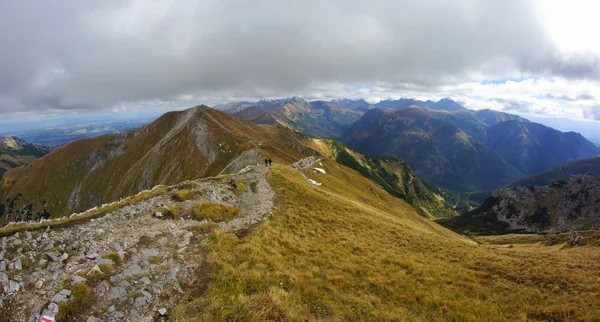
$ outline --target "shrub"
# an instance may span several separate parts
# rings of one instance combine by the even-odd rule
[[[88,299],[90,294],[90,290],[86,284],[84,283],[78,283],[73,286],[72,290],[72,299],[75,301],[83,302],[87,300]]]
[[[246,180],[242,179],[235,181],[233,187],[234,185],[234,191],[233,191],[235,195],[241,195],[246,192]]]
[[[159,212],[161,212],[163,216],[163,219],[178,219],[179,217],[179,206],[175,205],[170,205],[172,206],[161,208],[159,208],[154,211]]]
[[[114,270],[113,265],[109,264],[99,264],[98,266],[102,273],[108,275],[112,274],[113,270]]]
[[[102,257],[105,259],[111,260],[112,261],[116,264],[118,265],[121,264],[121,258],[118,253],[114,252],[112,253],[110,253]]]
[[[180,190],[174,193],[172,197],[175,200],[180,202],[193,199],[195,194],[193,189],[189,189],[187,190]]]
[[[230,221],[238,214],[240,210],[238,207],[234,207],[222,204],[213,203],[209,202],[198,202],[193,209],[193,215],[195,219],[200,220],[209,219],[216,222],[225,221]]]

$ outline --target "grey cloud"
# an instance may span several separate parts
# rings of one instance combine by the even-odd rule
[[[593,120],[600,121],[600,105],[596,105],[596,106],[589,107],[585,109],[583,113],[585,118],[591,119]]]
[[[529,103],[517,101],[518,100],[512,100],[500,98],[492,98],[494,99],[489,99],[486,101],[491,101],[499,103],[503,105],[504,107],[504,111],[514,112],[519,113],[530,113],[534,112],[534,110]]]
[[[535,73],[588,78],[599,78],[598,57],[561,57],[535,20],[531,3],[517,0],[499,1],[373,1],[343,0],[326,2],[314,0],[288,2],[271,0],[137,1],[72,0],[59,2],[39,1],[1,1],[0,6],[0,61],[0,113],[45,109],[108,108],[122,102],[137,102],[158,99],[174,102],[182,94],[192,94],[204,97],[248,97],[285,95],[324,83],[367,84],[379,83],[406,84],[427,90],[443,84],[454,84],[470,79],[474,73],[499,78],[513,72]]]
[[[588,101],[596,99],[592,95],[583,93],[573,97],[574,96],[562,95],[557,95],[550,93],[549,93],[545,95],[546,98],[551,99],[561,100],[573,102],[580,101]]]

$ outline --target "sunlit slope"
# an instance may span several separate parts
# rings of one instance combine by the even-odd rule
[[[583,254],[591,258],[600,258],[597,248],[558,251],[551,249],[539,256],[504,248],[481,246],[422,217],[406,203],[393,197],[354,171],[328,160],[323,162],[324,174],[307,169],[302,172],[322,186],[311,185],[297,170],[278,165],[269,173],[269,180],[277,192],[277,209],[272,218],[241,239],[232,234],[218,233],[207,242],[212,251],[209,260],[214,266],[214,273],[207,297],[191,297],[182,301],[171,317],[177,321],[221,321],[225,320],[258,321],[268,320],[281,321],[412,321],[450,320],[473,321],[540,320],[572,318],[586,320],[600,319],[597,308],[600,303],[596,293],[600,284],[596,272],[600,267],[595,260],[581,260]]]
[[[274,159],[288,162],[303,157],[306,149],[297,143],[293,131],[280,126],[260,126],[245,120],[202,106],[183,111],[169,112],[139,130],[126,133],[79,140],[55,150],[27,167],[11,169],[4,178],[12,183],[3,185],[0,189],[1,202],[21,194],[10,214],[5,214],[4,220],[15,220],[17,209],[27,209],[29,202],[32,206],[32,212],[16,220],[39,219],[39,213],[46,209],[52,217],[59,217],[131,195],[159,184],[175,184],[182,181],[238,171],[246,165],[259,163],[261,153]]]

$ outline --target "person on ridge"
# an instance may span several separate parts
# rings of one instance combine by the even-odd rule
[[[270,167],[272,165],[272,161],[269,157],[268,162]]]
[[[265,166],[268,167],[268,159],[265,159]]]

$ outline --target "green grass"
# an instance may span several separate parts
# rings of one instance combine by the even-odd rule
[[[121,258],[117,252],[113,252],[108,254],[102,257],[105,259],[107,259],[113,261],[116,265],[120,265],[122,261]]]
[[[161,212],[163,216],[164,219],[179,219],[180,215],[179,206],[175,204],[170,206],[156,209],[155,212]]]
[[[238,207],[234,207],[222,204],[213,203],[209,202],[199,202],[194,206],[193,211],[193,215],[196,220],[202,220],[209,219],[216,222],[226,221],[230,221],[236,216],[237,216],[240,210]]]
[[[110,275],[113,273],[114,269],[113,265],[111,264],[99,264],[98,267],[102,273],[106,275]]]
[[[565,249],[534,244],[516,245],[512,247],[477,244],[422,217],[406,203],[393,197],[355,172],[329,161],[323,161],[327,175],[318,177],[323,186],[312,186],[296,171],[283,166],[275,166],[267,176],[276,192],[276,210],[272,218],[258,226],[243,239],[217,229],[205,242],[211,251],[207,260],[214,266],[213,277],[207,296],[182,299],[169,317],[175,321],[453,321],[600,320],[598,290],[600,286],[598,277],[600,249],[596,247],[576,247]],[[311,171],[304,171],[308,177],[317,178]]]

